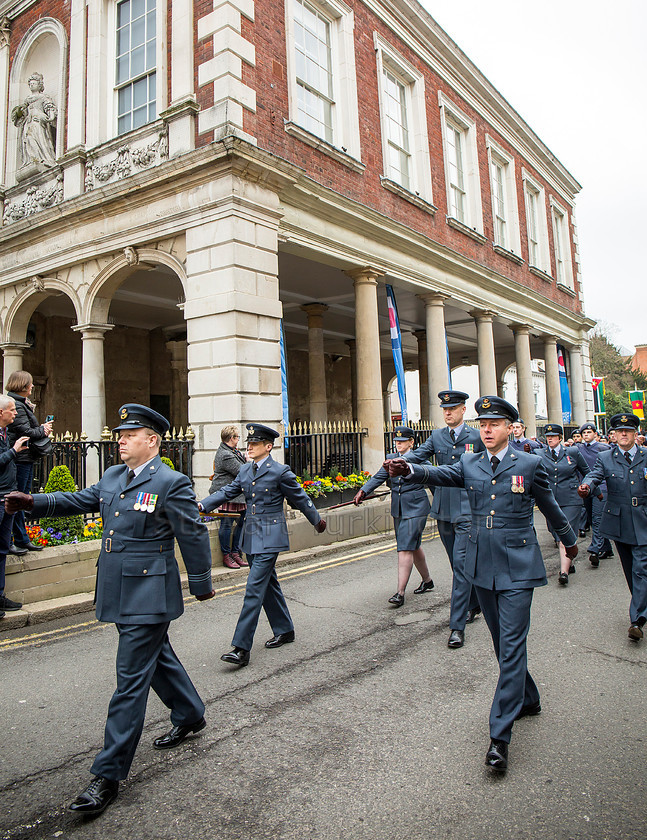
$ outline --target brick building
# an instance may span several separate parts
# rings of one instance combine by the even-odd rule
[[[22,366],[34,374],[40,413],[54,413],[58,426],[96,437],[122,401],[147,401],[170,415],[175,426],[191,424],[196,434],[195,475],[204,480],[223,423],[256,420],[278,425],[281,415],[279,331],[283,322],[287,354],[291,420],[358,420],[366,430],[365,465],[372,470],[383,457],[384,393],[393,377],[384,284],[392,284],[397,296],[405,360],[420,372],[422,415],[439,420],[435,393],[447,385],[447,347],[451,367],[478,363],[480,392],[500,392],[506,368],[516,364],[520,410],[532,430],[534,413],[531,359],[544,359],[549,420],[561,421],[556,342],[566,347],[575,420],[584,421],[591,399],[587,335],[592,322],[584,316],[574,206],[579,184],[507,102],[415,0],[11,0],[0,0],[0,143],[4,207],[0,247],[0,315],[5,376]]]

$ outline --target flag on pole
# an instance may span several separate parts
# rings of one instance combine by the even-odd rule
[[[394,292],[391,285],[386,284],[387,302],[393,358],[396,372],[398,393],[400,405],[402,422],[404,424],[408,423],[405,378],[402,351],[401,335]]]
[[[644,419],[644,406],[645,398],[644,391],[629,391],[629,398],[631,402],[633,413],[641,419]]]
[[[594,406],[594,414],[606,414],[605,401],[605,392],[604,377],[600,378],[593,378],[592,383]]]
[[[286,359],[283,320],[280,320],[280,357],[281,379],[282,403],[282,412],[284,431],[284,440],[287,440],[289,424],[289,412]]]
[[[563,346],[557,344],[557,350],[559,374],[562,408],[562,421],[565,425],[571,422],[571,403],[565,361],[565,354]]]

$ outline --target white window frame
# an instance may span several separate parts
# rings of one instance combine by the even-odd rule
[[[473,230],[483,236],[483,217],[481,197],[476,128],[476,123],[471,119],[441,91],[438,92],[441,121],[441,127],[447,196],[447,210],[448,220],[452,219],[460,225]],[[464,166],[465,219],[461,220],[455,217],[451,212],[451,187],[447,148],[447,129],[449,123],[459,129],[463,140]]]
[[[569,214],[567,208],[558,202],[552,195],[550,201],[553,232],[553,252],[555,268],[555,278],[558,286],[561,286],[574,293],[574,285],[573,266],[570,233]],[[560,263],[563,270],[560,272]]]
[[[495,250],[500,249],[520,259],[521,255],[521,242],[514,158],[499,145],[493,138],[486,134],[486,143],[491,192],[493,227],[493,239]],[[498,216],[497,186],[495,182],[495,166],[501,171],[501,181],[502,195],[500,199],[503,206],[503,217]],[[497,218],[502,218],[505,228],[502,236],[498,229]]]
[[[374,44],[376,53],[383,159],[383,185],[389,187],[388,181],[432,204],[433,200],[424,79],[423,75],[386,42],[378,33],[374,32]],[[405,87],[405,108],[407,113],[409,137],[409,157],[410,167],[408,187],[400,183],[389,169],[389,144],[386,127],[386,118],[384,76],[385,68]]]
[[[546,207],[545,189],[522,167],[522,178],[524,189],[524,198],[526,218],[526,225],[528,240],[528,264],[530,268],[534,268],[548,276],[552,276]],[[530,250],[530,241],[531,237],[529,201],[530,195],[534,195],[536,200],[537,245],[538,249],[537,259],[533,261]]]
[[[354,168],[353,161],[357,163],[361,160],[361,153],[354,44],[354,12],[341,0],[304,0],[330,23],[332,79],[333,92],[332,117],[332,142],[315,134],[299,124],[298,105],[298,87],[296,79],[296,69],[293,0],[285,0],[289,118],[285,127],[288,132]],[[360,163],[362,172],[365,167]]]
[[[155,120],[121,135],[118,134],[118,90],[116,78],[117,38],[117,0],[109,0],[107,17],[108,25],[107,51],[106,55],[108,64],[107,82],[110,94],[105,98],[108,103],[108,113],[107,118],[108,136],[104,139],[108,140],[121,136],[126,137],[129,133],[145,131],[146,127],[159,119],[159,114],[167,107],[167,60],[166,55],[167,25],[166,2],[162,0],[156,0],[156,115]]]

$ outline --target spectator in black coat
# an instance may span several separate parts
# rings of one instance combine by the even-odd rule
[[[238,513],[239,517],[225,517],[221,519],[219,526],[219,541],[225,567],[235,569],[249,566],[244,558],[240,546],[246,511],[245,495],[241,494],[234,499],[221,505],[219,510],[224,513]],[[221,443],[215,455],[213,467],[214,471],[210,488],[211,495],[231,483],[246,462],[245,456],[236,448],[240,437],[236,425],[225,425],[221,431]]]
[[[52,423],[39,424],[34,411],[35,406],[28,400],[33,388],[33,379],[30,373],[21,370],[11,373],[6,384],[7,395],[15,402],[16,413],[13,422],[7,427],[8,442],[11,447],[19,437],[26,436],[29,441],[42,440],[52,432]],[[10,489],[16,489],[21,492],[32,493],[33,465],[39,456],[33,456],[28,447],[24,447],[17,456],[16,465],[16,485]],[[14,516],[13,529],[13,544],[9,548],[10,553],[20,555],[33,551],[40,551],[43,547],[31,542],[26,530],[24,512],[20,511]]]
[[[29,438],[25,436],[19,437],[11,446],[8,441],[7,428],[16,416],[16,406],[14,400],[8,396],[0,395],[0,499],[16,488],[16,461],[18,454],[27,448]],[[7,598],[4,593],[5,589],[5,575],[6,557],[10,544],[13,516],[5,513],[4,504],[0,504],[0,618],[4,618],[6,610],[17,610],[21,608],[22,604]]]

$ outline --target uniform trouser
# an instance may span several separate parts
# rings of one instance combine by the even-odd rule
[[[171,647],[167,634],[169,622],[159,624],[141,625],[116,624],[119,637],[116,663],[117,687],[110,701],[105,729],[103,749],[97,754],[91,769],[93,774],[116,780],[126,779],[143,728],[148,694],[151,687],[171,711],[171,721],[174,726],[189,725],[202,719],[205,707],[187,673]]]
[[[495,651],[499,664],[500,673],[490,713],[490,737],[509,743],[513,724],[523,705],[537,704],[540,699],[539,691],[527,668],[527,650],[526,641],[530,623],[530,613],[533,594],[533,588],[495,591],[475,586],[485,619],[491,634]]]
[[[619,555],[624,573],[632,596],[630,604],[630,620],[632,624],[637,622],[643,624],[647,622],[647,546],[633,545],[614,541]]]
[[[585,530],[588,528],[592,527],[593,520],[592,509],[592,496],[588,495],[583,501],[582,509],[580,515],[579,526],[579,530]]]
[[[598,554],[604,552],[612,552],[612,547],[610,542],[607,538],[600,536],[600,528],[604,506],[606,502],[607,496],[606,491],[598,490],[598,494],[603,494],[603,500],[598,500],[597,494],[593,496],[589,495],[584,501],[585,506],[588,502],[591,507],[592,516],[591,537],[591,542],[587,549],[587,553],[593,553]]]
[[[478,608],[479,604],[474,590],[470,582],[466,579],[464,569],[468,535],[472,517],[461,517],[454,523],[442,520],[436,520],[439,536],[448,556],[453,573],[452,589],[450,611],[450,629],[464,631],[468,610]]]
[[[262,607],[264,609],[274,635],[288,633],[294,629],[291,617],[275,571],[277,552],[247,555],[250,568],[248,575],[243,605],[237,624],[232,642],[233,646],[249,651],[252,646],[254,635]]]

